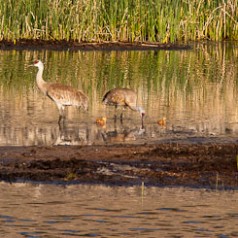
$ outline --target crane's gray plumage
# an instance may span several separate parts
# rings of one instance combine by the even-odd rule
[[[102,104],[114,106],[117,108],[118,106],[127,107],[134,111],[140,112],[139,113],[142,119],[142,127],[143,125],[143,121],[145,113],[144,109],[142,107],[138,106],[137,105],[137,95],[132,89],[124,88],[115,88],[108,91],[104,96],[102,102],[104,103]]]
[[[38,67],[38,71],[36,77],[36,82],[39,89],[47,96],[56,103],[57,106],[59,110],[60,116],[59,121],[60,123],[61,119],[65,117],[65,107],[68,106],[72,106],[80,108],[81,107],[85,109],[86,111],[88,108],[88,97],[81,91],[68,86],[57,83],[52,83],[44,81],[42,76],[43,76],[44,65],[43,64],[40,60],[35,60],[32,66],[34,66]]]

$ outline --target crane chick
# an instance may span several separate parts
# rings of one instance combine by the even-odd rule
[[[73,106],[78,108],[82,107],[85,110],[89,109],[88,108],[88,97],[81,91],[66,85],[64,85],[57,83],[53,83],[44,81],[43,76],[44,65],[43,64],[40,60],[35,60],[32,66],[38,67],[38,71],[36,77],[36,82],[39,89],[47,96],[53,101],[54,101],[59,111],[59,124],[65,117],[65,107],[68,106]]]

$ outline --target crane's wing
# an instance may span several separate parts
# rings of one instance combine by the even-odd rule
[[[125,99],[124,94],[119,93],[121,92],[114,91],[110,91],[108,92],[107,92],[103,98],[103,100],[102,100],[104,104],[116,106],[125,106]]]
[[[47,91],[47,96],[51,98],[55,103],[60,104],[66,106],[74,106],[79,107],[83,106],[86,110],[88,106],[88,99],[86,95],[81,91],[75,89],[69,86],[58,84],[52,83],[54,84],[50,84]]]

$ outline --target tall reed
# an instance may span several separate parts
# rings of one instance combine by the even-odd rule
[[[0,2],[0,40],[6,39],[14,41],[23,38],[29,39],[58,40],[71,40],[92,42],[109,41],[121,41],[136,42],[147,41],[168,42],[209,39],[214,40],[223,40],[225,39],[238,40],[238,0],[173,0],[122,0],[118,1],[104,0],[43,0],[39,1],[33,0],[6,0]]]

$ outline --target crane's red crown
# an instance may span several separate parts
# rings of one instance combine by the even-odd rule
[[[40,61],[36,60],[35,59],[34,64],[36,64]]]

